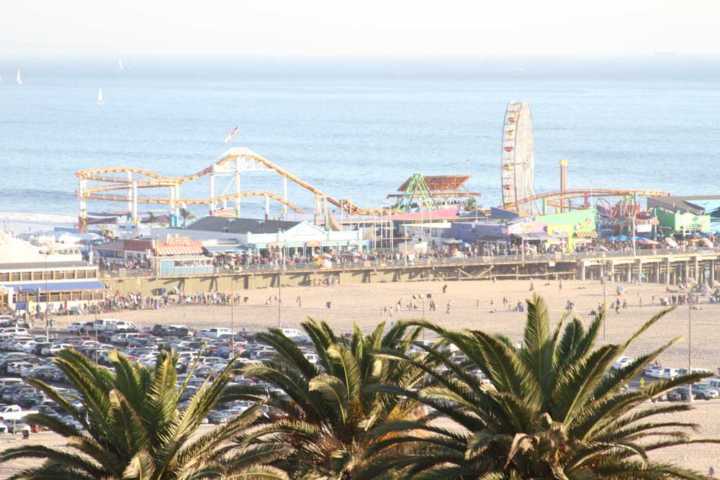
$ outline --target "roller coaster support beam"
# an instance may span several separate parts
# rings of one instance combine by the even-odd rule
[[[560,211],[563,212],[569,210],[569,202],[564,196],[568,189],[568,161],[564,159],[560,161],[560,191],[562,196],[560,198]]]
[[[319,225],[321,213],[321,198],[317,193],[314,197],[314,209],[313,222],[315,225]]]
[[[215,207],[215,176],[212,172],[209,176],[210,199],[209,206],[209,215],[212,216],[214,215]]]
[[[81,232],[84,232],[87,224],[87,218],[88,214],[87,209],[87,201],[85,193],[87,186],[87,181],[83,179],[79,181],[79,189],[78,193],[79,199],[79,223],[78,227]]]
[[[329,209],[328,204],[327,197],[323,197],[323,224],[326,230],[327,228],[328,230],[330,224],[329,219]]]
[[[131,185],[131,216],[132,224],[136,226],[139,224],[138,209],[138,190],[137,181],[133,181]]]
[[[235,216],[240,219],[241,213],[241,196],[240,198],[241,190],[241,179],[240,175],[241,167],[241,158],[237,157],[235,161],[235,167],[234,178],[236,198],[235,199]]]
[[[180,188],[182,187],[178,183],[175,187],[175,194],[176,202],[175,215],[179,217],[180,215],[180,205],[176,203],[180,201],[181,197],[181,193]]]
[[[131,214],[133,210],[133,193],[132,189],[133,179],[133,175],[132,171],[128,171],[127,174],[128,195],[128,199],[127,208],[128,214]]]
[[[287,177],[283,176],[283,198],[285,202],[285,204],[283,204],[283,219],[285,220],[287,219],[288,209],[287,203],[288,201],[288,181]]]
[[[169,192],[169,196],[170,202],[169,204],[170,214],[173,215],[175,214],[176,204],[175,191],[174,187],[170,187]]]

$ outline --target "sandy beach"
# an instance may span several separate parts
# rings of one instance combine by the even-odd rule
[[[553,321],[558,321],[569,299],[575,303],[574,311],[582,318],[589,319],[589,313],[603,303],[603,286],[598,282],[562,281],[528,281],[490,281],[396,283],[319,287],[248,290],[241,293],[249,298],[247,304],[234,306],[175,306],[154,310],[112,312],[102,316],[134,321],[140,328],[158,324],[182,324],[197,328],[221,326],[252,331],[274,326],[295,327],[308,317],[326,320],[338,331],[349,331],[354,323],[367,331],[381,321],[426,318],[447,327],[482,329],[489,332],[499,332],[519,341],[523,330],[525,314],[509,310],[535,293],[540,294],[548,303]],[[667,294],[664,286],[651,284],[620,284],[608,283],[605,288],[608,305],[615,300],[618,285],[624,290],[623,297],[629,306],[618,313],[610,310],[606,324],[605,338],[612,343],[624,340],[645,321],[661,310],[658,298]],[[675,337],[682,337],[660,360],[669,366],[684,367],[687,363],[688,306],[680,306],[642,336],[628,352],[633,355],[655,348]],[[717,351],[720,346],[720,331],[715,320],[720,314],[720,305],[701,305],[692,312],[693,366],[716,369],[720,364]],[[429,293],[438,307],[433,313],[416,301],[417,309],[407,309],[413,295],[426,298]],[[63,327],[70,322],[93,320],[95,316],[56,317],[56,325]],[[402,305],[398,312],[394,311],[399,300]],[[275,298],[280,295],[280,306]],[[508,300],[506,307],[503,303],[503,298]],[[441,290],[447,285],[446,294]]]
[[[603,286],[598,282],[565,281],[561,283],[537,280],[531,281],[474,282],[434,282],[400,283],[304,288],[284,288],[280,291],[268,289],[247,291],[248,303],[236,306],[175,306],[158,310],[116,312],[105,316],[133,321],[143,328],[157,323],[183,324],[197,328],[212,326],[226,326],[251,331],[274,326],[297,327],[307,316],[326,320],[339,331],[349,330],[355,322],[363,329],[373,328],[380,320],[395,321],[401,319],[426,318],[452,328],[475,328],[502,333],[519,340],[522,334],[525,313],[510,311],[503,303],[504,296],[512,307],[535,293],[542,295],[548,303],[554,322],[559,319],[569,299],[575,303],[574,311],[586,320],[590,311],[603,303]],[[667,294],[664,286],[649,284],[622,284],[623,298],[629,305],[618,313],[611,311],[608,315],[605,337],[609,342],[618,342],[625,339],[654,314],[661,310],[658,298]],[[688,306],[682,306],[671,312],[637,341],[627,353],[634,355],[649,351],[676,337],[682,338],[660,358],[666,366],[685,367],[688,361]],[[720,336],[716,318],[720,315],[720,305],[702,305],[692,312],[692,366],[716,369],[720,366],[718,351]],[[668,450],[654,456],[657,460],[672,461],[705,473],[711,465],[717,469],[720,465],[720,445],[694,445]],[[675,416],[675,420],[701,423],[700,436],[720,438],[720,401],[695,401],[696,409],[689,413]],[[431,295],[437,306],[437,311],[407,310],[413,296],[426,298]],[[618,284],[606,284],[605,289],[608,305],[617,298]],[[56,323],[61,327],[69,322],[91,320],[94,316],[81,317],[58,317]],[[282,300],[280,308],[275,298],[278,294]],[[11,444],[0,441],[0,449]],[[7,468],[2,468],[0,475],[7,474]],[[397,301],[403,306],[396,312]]]

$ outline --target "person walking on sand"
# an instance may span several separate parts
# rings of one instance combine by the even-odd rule
[[[448,301],[446,307],[446,314],[450,314],[451,310],[451,303],[452,302]]]
[[[447,284],[444,284],[442,288],[442,293],[445,294],[447,290],[448,287]]]
[[[296,301],[298,307],[301,308],[302,308],[302,301],[301,296],[297,296]]]

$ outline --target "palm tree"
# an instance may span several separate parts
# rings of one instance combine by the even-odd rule
[[[30,445],[9,449],[0,453],[0,463],[20,458],[36,458],[46,460],[41,465],[21,472],[10,478],[39,480],[76,479],[133,479],[140,480],[242,478],[283,479],[286,475],[278,469],[262,465],[283,456],[282,449],[271,445],[247,446],[229,453],[224,448],[227,441],[250,427],[260,415],[260,406],[252,408],[225,424],[202,434],[199,430],[202,421],[218,403],[231,377],[233,361],[213,381],[206,381],[190,400],[186,408],[180,408],[180,399],[189,379],[179,386],[175,368],[176,356],[171,352],[162,352],[154,368],[144,367],[115,352],[110,355],[112,370],[96,364],[75,350],[64,350],[56,357],[55,362],[78,393],[82,409],[74,407],[72,398],[40,380],[27,380],[54,401],[82,427],[77,428],[56,417],[44,414],[30,415],[26,421],[46,428],[66,438],[67,448],[56,449],[42,445]]]
[[[389,424],[376,428],[376,435],[399,434],[372,445],[372,451],[404,443],[417,448],[412,454],[398,455],[383,468],[404,468],[403,478],[444,479],[609,479],[627,479],[706,478],[698,474],[675,466],[655,463],[648,456],[649,452],[677,445],[717,441],[689,438],[688,433],[698,425],[658,417],[691,409],[687,404],[657,404],[649,402],[671,389],[700,380],[707,375],[695,374],[645,384],[634,390],[626,386],[673,344],[674,340],[618,369],[611,366],[636,338],[662,318],[668,310],[655,315],[624,343],[596,346],[597,335],[604,319],[604,312],[597,316],[586,329],[580,320],[564,317],[552,332],[547,309],[542,299],[536,296],[529,303],[523,344],[516,346],[507,338],[478,331],[451,331],[426,322],[412,322],[437,333],[444,343],[455,345],[466,359],[463,363],[451,360],[449,352],[441,347],[427,348],[428,360],[419,362],[403,354],[394,355],[427,373],[432,379],[432,385],[416,390],[390,385],[382,387],[383,391],[421,402],[433,412],[423,421]]]
[[[389,383],[411,389],[423,375],[418,369],[406,368],[396,359],[384,358],[375,354],[383,350],[407,352],[416,338],[419,329],[397,324],[386,332],[383,323],[366,336],[356,326],[350,338],[340,337],[324,322],[310,320],[301,324],[313,344],[318,360],[317,365],[308,360],[301,349],[278,328],[257,335],[259,340],[273,347],[277,353],[275,358],[263,364],[250,364],[243,368],[244,376],[263,383],[266,387],[238,387],[234,392],[235,397],[265,401],[271,408],[271,424],[252,433],[254,441],[285,444],[294,451],[293,455],[280,463],[286,470],[294,472],[293,478],[315,478],[334,479],[349,478],[371,461],[365,456],[366,449],[378,439],[369,435],[369,431],[385,422],[417,417],[415,403],[373,389],[373,385]]]

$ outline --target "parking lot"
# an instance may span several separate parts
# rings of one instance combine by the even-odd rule
[[[23,427],[21,417],[29,413],[38,411],[55,416],[68,423],[79,426],[70,416],[65,416],[54,401],[24,382],[27,378],[36,378],[53,385],[66,396],[72,398],[74,393],[66,382],[62,371],[50,361],[61,349],[72,348],[103,365],[110,365],[109,353],[116,350],[146,366],[153,366],[161,349],[171,348],[177,352],[179,381],[184,382],[191,369],[192,373],[182,397],[183,402],[188,401],[204,381],[223,370],[231,357],[238,356],[245,362],[258,362],[273,355],[271,348],[254,341],[252,335],[232,332],[226,327],[212,327],[196,331],[183,325],[161,325],[140,329],[130,322],[108,319],[99,319],[91,322],[72,324],[63,331],[54,333],[49,340],[43,335],[32,334],[24,327],[7,326],[0,328],[0,419],[0,433],[16,431]],[[223,423],[249,406],[243,402],[232,402],[211,413],[206,420],[210,423]],[[297,329],[285,329],[286,334],[300,343],[311,361],[316,359],[303,334]],[[12,407],[22,409],[22,414],[11,420],[3,417],[3,409]],[[238,375],[234,380],[238,383],[251,381]],[[81,408],[80,401],[74,405]]]

